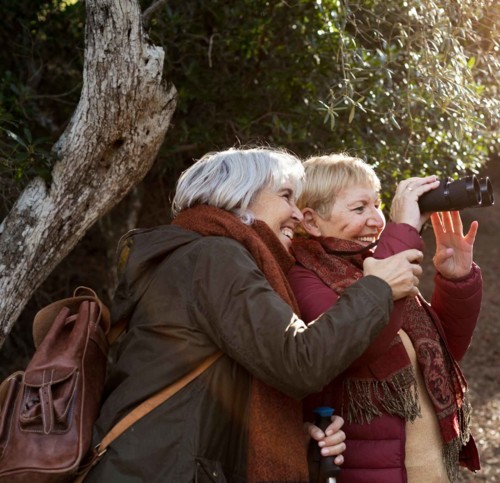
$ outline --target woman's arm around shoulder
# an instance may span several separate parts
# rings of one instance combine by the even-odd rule
[[[241,245],[234,241],[213,238],[204,243],[197,252],[192,278],[192,291],[191,318],[217,347],[264,382],[297,399],[318,391],[347,367],[367,347],[377,334],[387,323],[392,305],[391,289],[384,281],[374,277],[369,277],[348,288],[338,302],[319,319],[321,323],[307,326],[271,287],[251,256]],[[365,320],[363,325],[355,322]]]
[[[307,323],[311,322],[319,317],[338,301],[339,295],[326,285],[315,273],[299,264],[297,264],[289,271],[288,278],[297,299],[303,320]],[[384,354],[398,331],[401,327],[401,319],[393,314],[388,325],[382,331],[359,358],[356,359],[350,367],[355,367],[369,363]],[[352,321],[358,324],[363,324],[362,320]]]

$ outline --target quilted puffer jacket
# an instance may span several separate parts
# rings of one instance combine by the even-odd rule
[[[344,423],[343,429],[347,437],[345,459],[338,482],[353,483],[407,483],[407,476],[405,466],[405,421],[382,410],[382,414],[367,424]],[[458,361],[462,359],[469,345],[479,314],[482,295],[482,280],[479,267],[473,263],[471,273],[463,279],[451,281],[436,273],[435,286],[430,305],[421,299],[423,305],[446,338],[446,344],[451,355]],[[304,321],[309,322],[334,305],[341,299],[312,272],[297,263],[291,270],[288,277],[297,299]],[[423,249],[423,242],[417,231],[409,225],[390,223],[384,230],[377,246],[374,256],[381,259],[411,248]],[[394,337],[401,328],[402,321],[399,314],[397,301],[389,323],[364,353],[354,361],[351,367],[370,366],[371,362],[383,356]],[[313,421],[312,410],[316,407],[326,405],[331,406],[347,421],[342,411],[343,403],[343,378],[348,375],[348,370],[318,393],[307,398],[304,405],[304,413],[307,420]],[[479,470],[479,456],[472,436],[467,445],[463,447],[460,455],[461,463],[473,470]]]

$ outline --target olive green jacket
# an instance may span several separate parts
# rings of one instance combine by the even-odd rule
[[[307,326],[273,290],[247,250],[233,239],[222,237],[204,237],[176,226],[168,225],[146,230],[136,230],[127,235],[123,243],[130,251],[112,308],[113,320],[129,318],[129,329],[119,342],[107,382],[102,410],[95,429],[96,442],[121,418],[136,405],[156,391],[176,381],[217,350],[225,353],[208,370],[162,405],[138,422],[111,445],[101,462],[92,470],[86,480],[92,482],[165,482],[218,481],[245,482],[246,465],[249,389],[252,375],[298,400],[320,390],[358,357],[387,323],[392,307],[391,289],[385,282],[375,277],[366,277],[347,289],[335,306],[321,317],[321,323]]]

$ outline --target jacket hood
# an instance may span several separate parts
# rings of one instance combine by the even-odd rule
[[[186,230],[176,225],[164,225],[148,229],[138,229],[130,231],[123,236],[118,245],[117,256],[119,282],[114,297],[111,309],[111,317],[113,323],[129,317],[141,297],[147,288],[151,279],[152,273],[170,254],[180,247],[188,244],[202,237],[198,233]]]

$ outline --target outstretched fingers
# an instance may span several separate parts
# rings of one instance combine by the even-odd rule
[[[479,224],[477,221],[473,221],[470,226],[468,232],[465,236],[465,238],[469,244],[473,245],[474,244],[477,232],[478,232]]]

